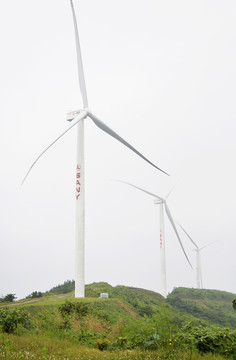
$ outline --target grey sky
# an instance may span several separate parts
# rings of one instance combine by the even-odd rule
[[[110,181],[115,178],[128,181],[164,197],[178,179],[177,185],[168,202],[173,217],[181,223],[199,246],[218,239],[223,240],[202,251],[203,287],[225,290],[236,293],[235,272],[236,235],[235,210],[236,197],[235,188],[236,179],[235,164],[236,144],[235,140],[236,50],[236,3],[232,1],[213,1],[101,0],[74,0],[78,22],[89,103],[93,113],[160,167],[171,174],[169,178],[147,164],[126,148],[97,129],[88,118],[85,125],[86,195],[86,283],[98,281],[135,286],[160,291],[159,232],[159,209],[148,196],[122,184]],[[0,88],[1,104],[0,111],[1,123],[0,142],[1,164],[0,191],[0,295],[12,292],[21,298],[36,290],[43,291],[68,279],[74,278],[74,216],[76,130],[72,130],[45,155],[35,167],[22,188],[20,183],[29,167],[41,151],[68,126],[65,120],[68,111],[80,108],[82,104],[78,86],[73,26],[69,0],[13,1],[0,3],[0,39],[1,47]],[[176,286],[195,287],[195,275],[183,255],[170,225],[166,218],[167,256],[167,283],[169,292]],[[195,254],[185,235],[180,233],[191,261],[195,266]]]

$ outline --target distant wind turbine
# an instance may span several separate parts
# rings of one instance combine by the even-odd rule
[[[74,26],[76,46],[78,71],[79,85],[83,102],[83,109],[72,112],[67,115],[67,121],[73,121],[72,125],[52,142],[36,159],[28,171],[22,183],[23,184],[32,168],[45,152],[61,138],[68,131],[77,124],[77,154],[76,177],[76,227],[75,236],[76,240],[75,259],[75,297],[84,298],[84,240],[85,236],[84,231],[84,220],[85,216],[84,211],[84,190],[85,186],[84,171],[84,119],[89,118],[102,130],[120,142],[134,152],[148,163],[167,175],[167,173],[159,168],[145,157],[131,145],[105,124],[94,115],[90,110],[88,106],[88,101],[85,80],[81,53],[76,16],[72,0],[70,0],[71,7]],[[126,113],[124,110],[124,116]]]
[[[178,223],[178,224],[189,239],[194,245],[195,247],[194,251],[196,251],[196,278],[197,288],[202,289],[203,287],[202,275],[201,262],[200,252],[205,248],[219,241],[219,240],[209,243],[199,248],[198,246],[193,240],[183,227]]]
[[[164,217],[164,209],[167,216],[173,228],[181,247],[184,254],[188,262],[192,269],[192,266],[186,253],[175,225],[174,221],[167,204],[167,199],[172,191],[173,187],[172,189],[165,198],[163,198],[139,187],[127,182],[119,180],[115,180],[117,181],[126,184],[135,188],[149,195],[154,197],[154,204],[156,204],[160,205],[160,253],[161,275],[161,292],[164,297],[168,296],[167,295],[166,276],[166,263],[165,240]]]

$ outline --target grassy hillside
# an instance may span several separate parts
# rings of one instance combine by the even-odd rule
[[[222,356],[236,360],[236,339],[236,330],[222,327],[226,322],[231,325],[235,325],[236,313],[232,308],[232,301],[235,295],[221,291],[177,288],[165,299],[155,292],[137,288],[121,286],[113,287],[106,283],[94,283],[86,286],[86,299],[75,299],[73,293],[73,281],[68,281],[43,294],[36,292],[37,298],[29,297],[18,302],[0,304],[0,359],[73,359],[172,359],[199,359],[200,354],[202,359],[223,359]],[[109,299],[100,299],[99,294],[105,292],[109,293]],[[60,293],[66,289],[66,294]],[[214,324],[222,325],[217,328]],[[32,355],[25,356],[25,352]]]
[[[177,288],[165,299],[159,294],[153,291],[133,287],[119,286],[113,287],[107,283],[102,282],[86,285],[85,290],[85,294],[86,298],[99,298],[100,293],[109,293],[109,299],[120,299],[130,307],[130,311],[135,313],[138,316],[151,316],[159,313],[160,304],[168,308],[170,312],[175,312],[178,316],[178,324],[180,325],[187,319],[196,324],[215,324],[223,326],[236,326],[236,313],[232,307],[232,301],[236,295],[225,291],[187,288]],[[74,281],[67,280],[62,284],[54,287],[42,295],[46,296],[54,294],[68,294],[73,297],[74,287]]]
[[[190,314],[196,318],[200,319],[205,320],[211,323],[227,326],[236,326],[236,311],[233,310],[232,305],[232,301],[235,297],[235,294],[223,291],[215,290],[199,289],[181,288],[177,288],[168,296],[167,301],[170,304],[176,309],[186,314]]]
[[[189,316],[189,321],[193,321],[196,323],[209,323],[227,326],[236,326],[236,313],[232,307],[232,300],[236,295],[228,292],[216,290],[182,288],[183,287],[177,288],[165,299],[158,293],[151,291],[137,288],[122,286],[113,287],[107,283],[102,282],[86,285],[85,293],[86,297],[98,298],[101,293],[109,293],[109,298],[120,298],[129,304],[131,308],[137,315],[144,316],[144,315],[151,316],[158,312],[158,304],[164,304],[184,317]],[[58,294],[70,291],[72,295],[74,288],[74,281],[67,281],[63,284],[55,287],[46,293],[56,293]]]

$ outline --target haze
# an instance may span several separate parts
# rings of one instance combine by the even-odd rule
[[[113,285],[127,285],[160,291],[159,230],[159,209],[147,195],[113,180],[118,179],[127,181],[164,197],[174,184],[178,182],[168,201],[173,217],[180,222],[200,247],[216,240],[220,241],[202,251],[203,287],[236,292],[235,275],[236,232],[235,217],[236,194],[235,143],[236,49],[235,2],[211,0],[200,1],[148,0],[143,1],[75,0],[89,103],[94,113],[159,167],[171,174],[170,178],[157,171],[123,146],[100,131],[87,119],[85,127],[86,192],[86,283],[105,281]],[[0,73],[1,117],[0,145],[1,161],[0,194],[1,198],[0,213],[0,294],[15,293],[19,299],[36,290],[43,291],[74,277],[75,170],[76,130],[72,130],[45,155],[33,170],[22,188],[20,184],[29,167],[42,150],[69,125],[65,119],[68,111],[80,108],[82,103],[78,85],[73,25],[69,0],[13,1],[0,3],[0,27],[1,61]],[[178,286],[196,287],[195,274],[186,261],[171,226],[166,218],[167,283],[168,291]],[[181,237],[191,262],[195,267],[195,255],[192,244],[180,230]]]

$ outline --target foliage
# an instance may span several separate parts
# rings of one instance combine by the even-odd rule
[[[235,297],[232,301],[232,306],[235,311],[236,309],[236,299]]]
[[[8,333],[14,333],[16,330],[18,325],[20,324],[25,328],[29,327],[30,323],[29,314],[25,312],[20,309],[12,309],[0,308],[0,325],[3,332]]]
[[[65,294],[74,291],[75,287],[75,281],[73,280],[68,280],[61,284],[54,287],[49,290],[49,293],[61,294]]]
[[[43,293],[38,291],[35,291],[30,294],[31,295],[26,296],[26,299],[31,298],[39,298],[43,296]]]
[[[127,342],[127,337],[118,337],[117,340],[117,346],[120,348],[122,348],[126,346]]]
[[[61,317],[65,317],[72,314],[74,311],[74,303],[73,303],[70,301],[66,300],[66,302],[58,307],[59,313],[63,316]]]
[[[89,308],[88,304],[80,302],[72,302],[68,300],[66,300],[66,302],[58,307],[59,313],[63,316],[61,317],[65,317],[69,315],[72,315],[73,313],[80,317],[87,315]]]
[[[167,300],[154,292],[136,288],[120,286],[113,287],[106,283],[94,283],[86,287],[86,292],[91,294],[91,298],[79,299],[73,299],[71,295],[42,297],[32,303],[22,301],[14,304],[14,309],[23,309],[30,313],[31,328],[22,331],[23,324],[19,323],[13,333],[23,335],[21,338],[35,337],[45,339],[40,345],[34,358],[43,359],[78,359],[73,350],[74,346],[85,346],[87,356],[78,356],[82,359],[144,359],[175,360],[179,358],[183,360],[189,359],[198,360],[203,353],[205,359],[222,359],[222,355],[234,360],[235,346],[236,341],[234,330],[214,326],[210,321],[217,308],[229,317],[236,315],[232,307],[232,294],[221,292],[196,289],[177,288],[169,295]],[[67,342],[67,348],[63,350],[61,357],[57,356],[53,357],[52,347],[58,346],[58,342]],[[11,352],[8,358],[17,359],[24,359],[23,355],[12,356],[12,345],[6,344],[4,338],[2,345],[4,354]],[[109,292],[109,299],[98,299],[100,292]],[[189,321],[193,322],[191,326],[185,326]],[[0,344],[0,360],[1,358],[1,341]],[[97,355],[92,356],[93,350]],[[0,306],[0,310],[7,310]]]
[[[189,314],[204,321],[213,323],[218,325],[227,326],[227,325],[236,326],[236,315],[232,308],[232,298],[235,296],[232,294],[224,291],[201,289],[177,288],[167,297],[167,302],[175,308],[184,313]]]
[[[210,352],[214,354],[220,354],[228,357],[231,359],[236,359],[236,331],[228,328],[210,327],[196,327],[189,324],[179,333],[178,340],[184,343],[192,349],[197,349],[201,354],[205,353]]]
[[[8,294],[4,297],[0,298],[0,302],[12,302],[16,300],[16,298],[15,294]]]
[[[122,350],[110,351],[106,350],[100,351],[97,347],[93,349],[84,346],[73,344],[72,343],[62,339],[59,340],[39,335],[35,336],[31,334],[27,336],[19,336],[0,334],[0,360],[34,360],[36,359],[43,360],[111,360],[174,360],[178,359],[185,360],[224,360],[222,356],[218,355],[212,355],[208,353],[201,356],[197,353],[193,353],[190,359],[188,351],[182,351],[169,345],[162,349],[156,351],[138,350],[140,349],[128,350],[126,349]]]
[[[96,344],[98,348],[100,351],[107,350],[109,347],[111,343],[109,340],[105,339],[97,339],[96,342]]]

